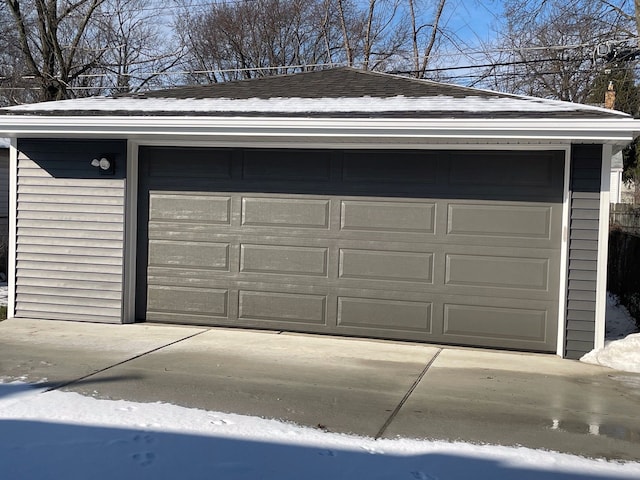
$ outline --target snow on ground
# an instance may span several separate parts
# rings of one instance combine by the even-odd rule
[[[593,350],[582,357],[581,361],[592,364],[600,365],[622,371],[640,373],[640,334],[634,320],[625,308],[619,302],[615,295],[608,294],[605,332],[606,340],[603,348]]]
[[[100,400],[69,392],[51,391],[17,382],[0,384],[0,471],[4,479],[59,479],[72,480],[183,479],[348,480],[388,479],[392,480],[481,479],[499,480],[516,478],[520,480],[640,478],[640,462],[616,463],[518,447],[504,447],[401,439],[381,440],[331,433],[271,420],[185,408],[162,403],[144,404],[125,401]]]

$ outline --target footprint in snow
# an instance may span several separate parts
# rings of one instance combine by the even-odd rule
[[[335,457],[336,455],[336,453],[334,451],[330,450],[324,450],[318,453],[320,456],[324,456]]]
[[[149,434],[137,434],[133,437],[133,441],[136,443],[148,444],[152,444],[156,442],[153,436]]]
[[[219,426],[225,425],[229,425],[231,423],[223,419],[215,419],[210,421],[211,424]]]
[[[144,467],[148,466],[154,462],[155,458],[155,454],[152,452],[139,452],[141,453],[136,453],[132,455],[132,459],[139,465]]]

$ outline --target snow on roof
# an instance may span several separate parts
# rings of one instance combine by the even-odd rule
[[[470,96],[461,98],[444,95],[424,97],[406,97],[401,94],[391,97],[373,97],[369,96],[334,98],[229,98],[146,98],[124,97],[95,97],[15,106],[4,109],[7,113],[77,112],[121,112],[125,114],[166,112],[187,113],[254,113],[267,114],[271,113],[290,114],[313,113],[383,113],[388,112],[427,113],[447,112],[474,113],[499,113],[509,112],[549,114],[567,112],[588,112],[627,116],[622,113],[591,106],[529,97],[496,97]]]

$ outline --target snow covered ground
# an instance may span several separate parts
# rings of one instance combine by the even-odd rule
[[[516,478],[520,480],[640,478],[640,463],[616,463],[530,449],[401,439],[380,440],[330,433],[271,420],[185,408],[162,403],[144,404],[122,401],[99,400],[74,393],[51,391],[17,382],[0,384],[0,476],[7,479],[123,480],[132,479],[174,479],[353,480],[386,479],[394,480],[479,479],[503,480]]]
[[[605,332],[606,339],[604,348],[594,350],[588,353],[581,358],[583,362],[600,365],[623,371],[640,373],[640,334],[634,321],[626,309],[618,303],[617,297],[608,293]]]

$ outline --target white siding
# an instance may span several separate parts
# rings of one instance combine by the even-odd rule
[[[16,291],[15,316],[20,317],[119,323],[122,318],[122,303],[125,173],[125,141],[64,141],[22,140],[18,144],[17,187]],[[103,177],[90,163],[92,158],[104,153],[114,154],[116,158],[116,175]]]

